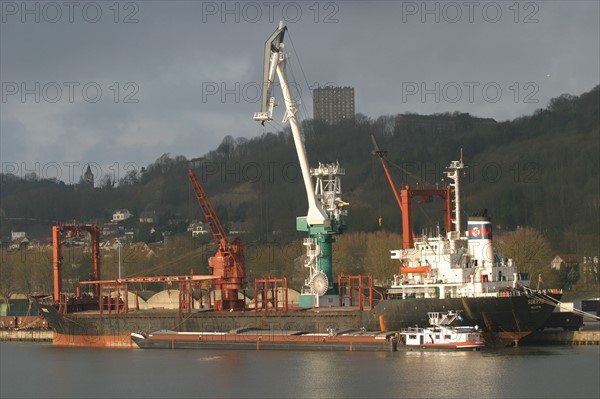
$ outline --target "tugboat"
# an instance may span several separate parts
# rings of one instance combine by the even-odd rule
[[[485,346],[485,344],[478,326],[453,326],[452,324],[457,318],[461,312],[459,311],[450,311],[446,312],[428,312],[430,327],[426,328],[413,327],[404,329],[400,332],[400,337],[401,341],[404,345],[412,347],[431,348],[454,349],[468,349],[477,350]]]

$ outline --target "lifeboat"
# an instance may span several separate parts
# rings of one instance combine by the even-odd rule
[[[428,274],[430,271],[430,267],[428,266],[411,267],[405,266],[401,266],[400,271],[401,274],[415,273],[418,274]]]

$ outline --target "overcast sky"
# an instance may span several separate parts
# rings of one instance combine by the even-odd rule
[[[579,95],[600,83],[599,1],[395,2],[196,2],[192,1],[72,2],[2,1],[0,41],[1,119],[1,171],[22,175],[29,171],[68,182],[77,181],[85,165],[92,163],[96,175],[109,173],[121,177],[127,168],[144,166],[166,153],[194,158],[216,148],[225,135],[255,137],[266,130],[252,120],[252,113],[260,109],[257,88],[262,82],[263,43],[283,18],[289,29],[286,44],[294,79],[300,86],[307,117],[312,117],[312,100],[309,87],[328,85],[355,87],[356,111],[371,117],[408,112],[426,114],[458,111],[499,120],[512,119],[546,106],[549,100],[564,93]],[[276,109],[276,122],[265,129],[270,132],[281,126],[282,106]]]

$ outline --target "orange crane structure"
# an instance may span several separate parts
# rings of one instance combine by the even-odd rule
[[[110,280],[101,280],[100,263],[100,227],[95,225],[56,225],[52,227],[54,292],[53,298],[61,313],[72,311],[98,309],[102,313],[105,308],[110,312],[114,309],[117,313],[128,312],[127,296],[124,303],[121,297],[122,291],[127,295],[127,284],[156,282],[179,283],[180,289],[179,311],[191,311],[193,307],[193,288],[209,282],[215,290],[221,290],[221,299],[214,299],[214,311],[245,310],[245,300],[238,297],[239,292],[243,290],[246,283],[243,243],[239,238],[230,240],[193,171],[189,169],[189,177],[197,199],[217,246],[217,253],[209,259],[210,275],[134,277]],[[77,284],[75,297],[63,291],[62,280],[62,234],[67,231],[67,237],[81,237],[86,231],[91,235],[92,251],[92,272],[90,281],[81,281]],[[93,286],[93,295],[81,295],[81,285]],[[274,284],[277,279],[268,278],[265,283]]]
[[[239,299],[238,294],[244,287],[246,282],[245,271],[245,265],[243,243],[238,237],[231,242],[218,218],[204,190],[192,170],[190,169],[188,173],[194,192],[217,247],[217,251],[214,256],[209,258],[209,271],[212,276],[220,276],[220,278],[213,280],[213,287],[217,290],[221,290],[221,300],[215,300],[214,307],[214,311],[233,310],[244,310],[245,306],[245,299]]]
[[[399,194],[395,185],[386,162],[386,157],[387,151],[380,150],[372,134],[371,137],[374,147],[373,154],[377,156],[380,160],[389,183],[402,214],[402,227],[403,249],[409,249],[413,247],[415,238],[413,229],[412,212],[412,198],[419,197],[419,203],[425,203],[432,202],[435,196],[440,197],[442,201],[443,208],[444,227],[447,233],[453,230],[453,226],[451,217],[452,203],[451,187],[449,185],[444,189],[411,189],[408,185],[401,189]]]

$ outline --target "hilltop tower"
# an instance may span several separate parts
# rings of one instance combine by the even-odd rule
[[[80,186],[85,187],[93,188],[94,186],[94,176],[91,170],[89,163],[85,172],[80,181]]]

